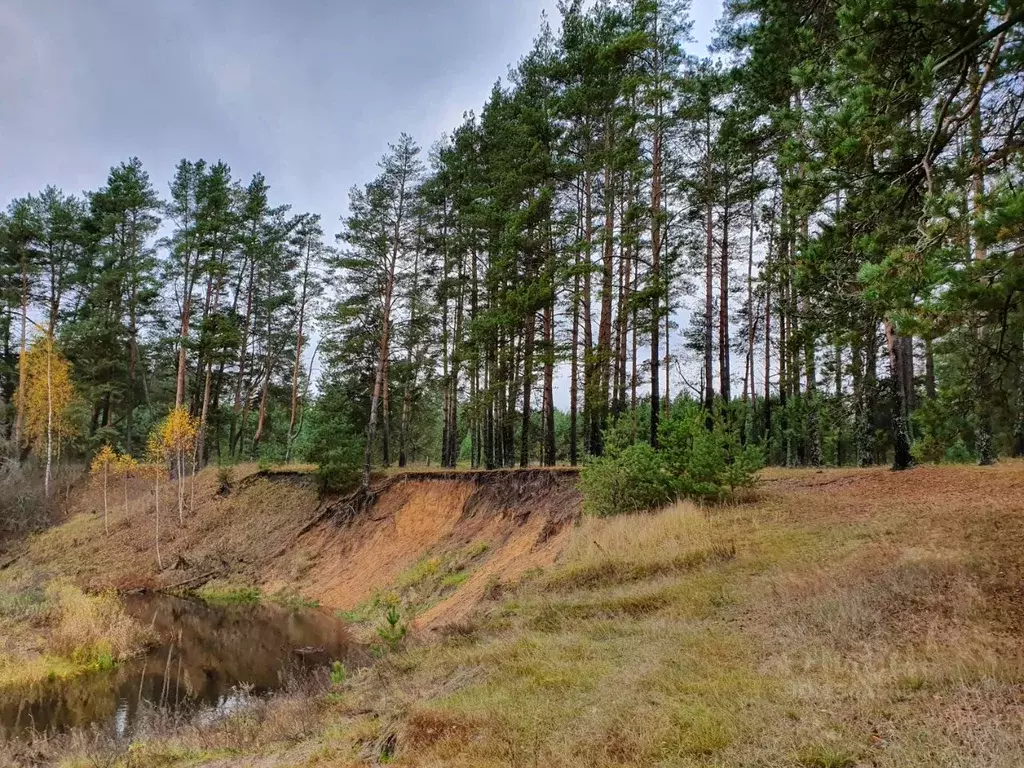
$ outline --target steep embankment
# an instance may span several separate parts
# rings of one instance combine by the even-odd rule
[[[130,480],[126,507],[122,482],[112,481],[108,490],[107,527],[104,523],[102,488],[84,489],[72,506],[73,513],[65,523],[29,541],[7,563],[10,577],[67,576],[90,589],[152,589],[214,585],[222,588],[254,586],[269,594],[299,595],[331,608],[353,609],[397,582],[415,592],[417,579],[402,575],[418,566],[422,576],[456,560],[457,564],[421,605],[420,625],[431,626],[461,618],[485,592],[532,569],[551,564],[564,546],[569,526],[579,517],[580,503],[575,472],[567,470],[515,470],[492,472],[413,472],[379,479],[368,496],[322,497],[312,476],[299,472],[257,472],[254,467],[238,468],[229,488],[223,488],[214,470],[202,473],[196,481],[191,513],[188,508],[193,488],[186,486],[184,524],[179,523],[177,490],[173,484],[162,484],[160,495],[160,565],[156,555],[156,495],[152,483]]]
[[[427,570],[441,567],[444,557],[471,551],[464,568],[452,573],[452,589],[443,590],[439,600],[419,617],[423,626],[461,618],[489,586],[516,579],[528,570],[550,565],[565,545],[568,529],[580,514],[580,499],[574,471],[537,469],[490,472],[416,473],[394,476],[379,484],[368,501],[337,500],[326,505],[319,518],[271,567],[267,584],[270,589],[300,583],[303,593],[333,607],[353,608],[372,597],[377,590],[408,580],[401,577],[421,562]]]

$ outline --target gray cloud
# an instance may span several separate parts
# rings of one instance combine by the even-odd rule
[[[554,12],[554,0],[406,0],[378,1],[274,0],[96,0],[5,0],[0,9],[0,198],[6,200],[52,183],[72,192],[101,185],[110,166],[132,155],[140,156],[162,193],[178,158],[225,159],[243,180],[259,169],[269,178],[276,200],[319,213],[330,223],[343,211],[348,188],[371,177],[386,145],[404,129],[426,146],[458,123],[464,111],[479,108],[493,84],[527,49],[538,30],[542,11]],[[698,30],[706,30],[720,3],[697,2]]]
[[[177,160],[184,156],[226,160],[243,180],[258,169],[267,175],[277,200],[336,219],[344,207],[348,187],[372,176],[377,158],[403,129],[427,145],[485,98],[493,81],[528,47],[548,0],[444,0],[440,2],[337,2],[252,0],[139,2],[122,0],[82,3],[75,0],[7,0],[0,9],[0,143],[0,196],[6,199],[36,190],[51,182],[73,192],[101,185],[110,166],[134,154],[140,157],[162,191]]]
[[[556,16],[553,0],[97,0],[2,0],[0,16],[0,205],[52,183],[72,193],[102,186],[111,166],[138,155],[162,195],[181,157],[226,160],[243,183],[257,170],[267,175],[275,204],[290,203],[295,211],[321,213],[329,236],[338,230],[350,187],[373,178],[379,157],[402,130],[411,134],[425,147],[456,126],[466,110],[479,110],[495,81],[527,51],[540,26],[541,12]],[[703,44],[721,7],[720,0],[694,0],[695,35]]]

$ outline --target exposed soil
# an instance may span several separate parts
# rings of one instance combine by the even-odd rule
[[[110,534],[104,533],[102,488],[92,487],[81,492],[69,521],[28,542],[8,565],[12,572],[68,576],[90,589],[138,590],[199,587],[208,582],[242,586],[257,586],[270,595],[284,590],[319,602],[326,608],[351,609],[394,582],[400,574],[421,559],[476,545],[487,548],[463,584],[419,618],[419,626],[431,628],[462,618],[493,584],[515,580],[529,570],[550,565],[564,548],[570,526],[579,518],[581,505],[575,469],[538,469],[494,471],[410,472],[378,478],[367,494],[323,498],[312,475],[299,472],[260,472],[251,466],[238,468],[227,493],[210,469],[196,480],[194,512],[187,512],[192,487],[186,486],[184,526],[179,525],[176,486],[163,482],[160,500],[162,568],[157,565],[155,543],[155,495],[152,483],[129,480],[127,514],[122,482],[112,480],[107,493]]]
[[[438,555],[478,544],[487,544],[487,556],[455,593],[428,610],[418,621],[425,628],[460,620],[484,594],[489,583],[514,581],[527,571],[552,564],[565,545],[569,528],[579,518],[581,501],[574,471],[537,469],[490,472],[407,473],[386,479],[373,488],[371,502],[360,504],[349,498],[329,503],[319,522],[298,538],[294,546],[275,563],[268,578],[269,586],[301,582],[303,593],[334,607],[353,608],[390,583],[425,555]]]

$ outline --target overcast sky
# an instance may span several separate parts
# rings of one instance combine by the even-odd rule
[[[180,158],[224,159],[243,182],[260,170],[270,182],[274,201],[323,215],[327,232],[334,233],[351,185],[369,181],[387,144],[405,130],[426,147],[460,122],[465,110],[479,110],[496,79],[530,47],[545,9],[556,18],[554,0],[197,0],[1,0],[0,19],[0,202],[33,192],[51,183],[73,193],[102,186],[111,165],[138,155],[162,195]],[[698,38],[704,41],[721,4],[716,0],[697,1],[693,10]]]
[[[527,51],[539,30],[543,11],[556,20],[555,0],[90,0],[0,0],[0,205],[53,184],[70,193],[102,187],[110,167],[135,155],[141,159],[159,193],[165,197],[175,164],[182,158],[226,161],[243,183],[259,170],[268,178],[273,204],[292,204],[294,212],[321,213],[330,243],[340,226],[350,188],[374,178],[377,160],[402,131],[409,133],[425,148],[459,124],[466,110],[479,110],[496,80]],[[703,53],[721,6],[720,0],[693,0],[694,53]],[[569,398],[559,386],[558,405]]]

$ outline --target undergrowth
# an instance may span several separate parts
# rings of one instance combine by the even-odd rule
[[[478,767],[551,765],[567,768],[639,768],[649,766],[777,766],[784,768],[1014,767],[1024,763],[1024,735],[1019,727],[1019,692],[1024,682],[1024,649],[1012,622],[1019,616],[1019,550],[1005,545],[1024,536],[1017,500],[1019,479],[1004,468],[985,475],[985,483],[1004,482],[1006,498],[986,501],[985,515],[977,515],[976,491],[910,475],[891,481],[889,473],[872,474],[871,483],[893,485],[867,494],[859,472],[779,473],[792,488],[770,483],[757,503],[704,509],[684,502],[655,514],[583,519],[556,565],[488,591],[474,612],[436,635],[412,629],[366,669],[323,669],[322,688],[262,701],[254,714],[234,713],[206,728],[189,725],[144,737],[134,748],[154,765],[195,766],[233,750],[232,760],[270,766],[373,765]],[[359,612],[374,629],[412,624],[415,609],[447,593],[449,583],[476,569],[487,553],[464,550],[419,560]],[[31,614],[31,596],[7,609]]]
[[[112,593],[90,595],[69,583],[57,580],[44,586],[32,585],[22,589],[6,586],[0,595],[0,687],[30,684],[39,680],[71,677],[89,671],[110,669],[118,663],[141,653],[155,639],[151,628],[138,622],[125,613],[117,596]]]

